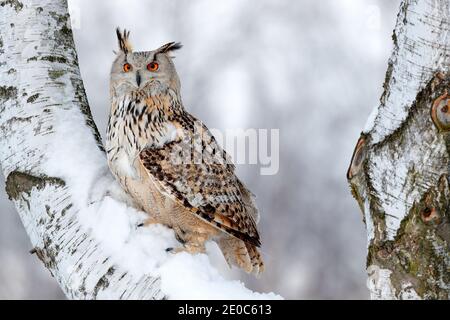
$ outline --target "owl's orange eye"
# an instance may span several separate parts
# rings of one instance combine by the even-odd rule
[[[125,63],[123,66],[123,71],[125,72],[129,72],[131,69],[132,68],[130,64],[129,63]]]
[[[159,66],[159,64],[155,62],[152,62],[148,64],[147,67],[148,70],[153,72],[158,70]]]

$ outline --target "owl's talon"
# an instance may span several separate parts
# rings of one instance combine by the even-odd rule
[[[173,252],[174,250],[174,248],[170,247],[168,249],[167,247],[165,251],[168,252]]]
[[[139,227],[143,227],[144,225],[144,223],[140,223],[136,226]]]

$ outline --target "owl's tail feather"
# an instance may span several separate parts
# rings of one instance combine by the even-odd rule
[[[252,273],[258,276],[260,274],[264,271],[264,264],[261,255],[256,246],[245,242],[232,236],[228,235],[224,235],[218,242],[218,244],[227,262],[230,267],[234,265],[242,269],[248,273]]]

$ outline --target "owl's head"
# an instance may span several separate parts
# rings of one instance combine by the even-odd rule
[[[111,90],[118,96],[141,91],[147,94],[157,93],[168,89],[169,88],[178,91],[180,87],[180,83],[170,52],[180,49],[182,47],[180,43],[171,42],[166,44],[155,50],[138,52],[133,52],[132,47],[129,41],[129,33],[125,29],[122,33],[118,27],[116,30],[119,46],[119,50],[112,66],[110,81]]]

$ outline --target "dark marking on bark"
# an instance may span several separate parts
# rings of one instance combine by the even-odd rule
[[[68,61],[65,57],[61,56],[51,55],[47,55],[43,56],[34,56],[27,59],[27,62],[36,61],[40,60],[41,61],[57,62],[63,64],[68,63]]]
[[[48,270],[49,270],[52,275],[57,265],[56,260],[57,254],[58,256],[58,251],[53,247],[53,243],[50,237],[48,236],[44,236],[43,242],[43,246],[42,248],[36,247],[34,249],[37,256],[43,263]]]
[[[61,56],[53,56],[47,55],[49,56],[44,56],[40,57],[40,60],[43,61],[55,62],[62,63],[66,63],[68,62],[66,58]]]
[[[17,98],[17,88],[13,86],[0,86],[0,102],[5,101],[12,99],[13,100]]]
[[[127,272],[125,272],[120,276],[121,277],[117,280],[120,281],[127,275]]]
[[[393,63],[390,59],[388,62],[387,72],[386,70],[385,79],[383,85],[383,92],[380,98],[380,102],[382,106],[384,106],[387,98],[390,93],[390,84],[392,76],[393,70]]]
[[[50,78],[50,79],[55,80],[63,76],[66,72],[65,70],[50,70],[49,69],[48,74]]]
[[[33,95],[29,97],[28,96],[27,103],[33,103],[40,95],[41,94],[37,93]]]
[[[94,288],[93,294],[94,298],[97,297],[98,292],[102,289],[104,289],[108,287],[109,285],[109,280],[110,276],[114,274],[115,270],[115,269],[112,265],[108,270],[98,281]]]
[[[71,208],[72,208],[73,204],[69,204],[68,206],[64,208],[61,212],[61,217],[65,216],[66,212]]]
[[[93,119],[92,115],[87,98],[82,80],[78,78],[71,78],[72,84],[75,89],[75,99],[79,102],[80,110],[85,116],[86,124],[90,127],[93,134],[97,143],[98,148],[105,153],[104,147],[102,143],[101,136],[95,123]]]
[[[398,40],[395,30],[394,30],[392,34],[392,37],[394,48],[398,48]]]
[[[55,12],[49,12],[49,15],[56,20],[57,26],[54,32],[54,39],[58,45],[71,50],[71,52],[74,47],[73,36],[72,31],[69,26],[70,16],[67,14],[61,15]]]
[[[17,13],[23,9],[23,3],[17,0],[3,0],[5,1],[1,1],[0,4],[1,7],[5,7],[7,5],[11,6]]]
[[[53,185],[63,187],[65,186],[65,182],[62,179],[54,177],[49,177],[44,175],[40,176],[35,176],[24,172],[16,171],[12,171],[8,176],[6,180],[6,185],[5,189],[8,196],[10,200],[17,200],[22,193],[30,194],[32,189],[35,188],[39,191],[49,185]]]
[[[64,14],[60,14],[54,11],[50,11],[49,13],[50,17],[52,17],[57,23],[58,24],[67,24],[69,17],[70,17],[68,13]]]
[[[54,212],[52,212],[51,207],[49,205],[45,205],[46,212],[48,217],[52,220],[53,220],[54,216]]]

